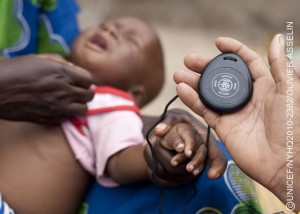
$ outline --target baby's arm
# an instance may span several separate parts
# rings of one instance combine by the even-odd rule
[[[138,145],[130,146],[117,153],[110,157],[107,164],[106,170],[108,175],[112,177],[113,180],[120,184],[130,184],[141,181],[147,179],[147,165],[143,156],[144,144],[140,144]]]
[[[161,142],[164,147],[172,151],[176,152],[176,153],[171,160],[171,164],[174,166],[177,166],[181,164],[186,164],[186,170],[196,175],[197,175],[203,170],[207,155],[207,149],[205,143],[202,138],[194,127],[186,123],[179,123],[174,126],[171,129],[162,139]]]
[[[165,144],[165,147],[176,153],[171,160],[171,164],[175,167],[183,163],[186,164],[186,170],[196,175],[197,175],[203,170],[207,154],[207,148],[197,130],[190,125],[185,123],[178,123],[170,129],[170,131],[161,139],[161,143]],[[107,164],[106,169],[107,174],[112,177],[112,179],[118,183],[123,184],[128,184],[136,182],[147,179],[149,174],[147,171],[148,167],[143,155],[145,144],[136,145],[130,146],[124,149],[110,157]]]
[[[89,126],[94,144],[96,177],[100,184],[106,186],[115,186],[119,184],[128,184],[137,182],[146,179],[146,163],[143,156],[144,142],[142,131],[143,124],[139,116],[134,111],[128,111],[122,110],[120,111],[113,111],[97,115],[93,115],[88,118]]]
[[[103,114],[101,118],[94,118],[93,120],[96,124],[90,126],[91,130],[95,129],[93,136],[95,140],[96,168],[97,179],[102,185],[109,186],[120,184],[131,184],[149,178],[148,167],[144,157],[144,151],[145,145],[143,136],[141,132],[142,123],[138,118],[131,120],[136,113],[123,111],[124,112],[112,112],[107,114]],[[187,160],[187,171],[197,175],[202,171],[206,157],[206,147],[197,131],[190,125],[183,123],[178,123],[171,128],[168,132],[161,140],[168,146],[169,150],[178,152],[179,153],[172,158],[167,160],[173,162],[173,166],[181,163]],[[177,180],[177,171],[172,178],[172,180]],[[176,172],[178,167],[174,167]],[[98,125],[101,121],[102,126]],[[115,181],[114,185],[111,181]],[[135,135],[139,132],[138,136]]]
[[[171,160],[171,164],[174,166],[180,165],[182,162],[186,163],[186,170],[193,173],[194,175],[198,175],[203,170],[206,158],[207,150],[205,145],[201,137],[195,128],[185,123],[178,123],[170,129],[170,131],[162,138],[161,143],[164,143],[170,150],[178,152]],[[128,144],[128,146],[111,155],[107,161],[105,169],[105,174],[110,177],[116,182],[120,184],[129,184],[141,181],[147,179],[149,174],[147,173],[148,167],[143,154],[145,146],[145,143],[140,143],[138,144]],[[123,120],[128,127],[128,120],[119,117],[118,122],[118,126]],[[127,133],[129,138],[128,139],[132,138],[130,133]],[[110,131],[106,129],[106,133]],[[139,130],[135,130],[137,133]]]

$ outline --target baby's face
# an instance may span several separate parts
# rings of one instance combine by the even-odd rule
[[[106,22],[98,27],[89,29],[80,35],[76,40],[72,47],[71,57],[74,63],[90,71],[94,78],[95,84],[102,85],[107,85],[127,90],[134,81],[141,76],[138,72],[142,72],[145,61],[149,54],[147,53],[149,45],[157,41],[156,35],[148,25],[139,19],[132,17],[121,17]]]

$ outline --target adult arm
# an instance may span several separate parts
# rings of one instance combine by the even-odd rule
[[[82,115],[87,111],[86,102],[92,99],[94,93],[90,90],[91,78],[90,74],[86,71],[73,65],[38,57],[35,55],[25,55],[27,56],[17,57],[0,61],[0,118],[9,120],[26,121],[41,123],[53,123],[58,122],[65,118],[67,118],[71,115]]]
[[[177,91],[182,101],[196,113],[203,117],[208,124],[214,129],[228,150],[234,160],[239,166],[243,170],[252,178],[266,187],[270,190],[285,203],[287,203],[287,188],[288,177],[293,176],[294,181],[299,180],[300,176],[300,135],[300,94],[295,92],[300,91],[300,82],[299,77],[293,70],[285,52],[285,41],[283,35],[276,35],[271,43],[268,56],[269,62],[269,66],[265,64],[262,58],[256,53],[238,41],[228,38],[220,38],[216,40],[216,45],[221,52],[233,52],[242,57],[249,67],[254,83],[254,89],[252,97],[249,103],[240,111],[230,114],[218,114],[205,107],[199,98],[197,91],[197,86],[199,78],[199,74],[207,64],[209,60],[198,55],[190,55],[185,58],[185,65],[197,73],[185,72],[176,72],[173,79],[178,83]],[[294,182],[293,189],[293,201],[296,206],[295,210],[299,211],[300,207],[300,186],[298,182]],[[291,130],[293,134],[293,140],[289,142],[287,136],[287,126],[289,119],[288,112],[292,113],[294,117],[290,118],[293,123]],[[287,162],[292,160],[293,166],[293,174],[287,172]],[[294,90],[291,96],[287,98],[287,90]],[[292,105],[287,105],[288,99],[293,99]],[[293,153],[288,153],[291,148]],[[288,88],[292,84],[294,88]],[[293,110],[288,111],[288,107]]]

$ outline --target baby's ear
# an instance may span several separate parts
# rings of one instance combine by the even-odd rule
[[[142,85],[134,85],[136,86],[132,86],[128,91],[134,98],[136,103],[139,107],[141,107],[145,104],[146,96],[146,91],[144,86]]]

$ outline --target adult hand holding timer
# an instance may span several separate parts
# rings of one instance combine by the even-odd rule
[[[290,63],[285,53],[285,41],[283,35],[276,35],[273,39],[270,45],[268,55],[269,66],[264,62],[261,56],[240,42],[230,38],[225,38],[221,37],[216,40],[216,46],[222,53],[231,52],[237,54],[245,61],[251,73],[253,80],[253,93],[249,102],[242,108],[238,111],[226,114],[219,113],[210,109],[199,99],[198,90],[199,75],[211,60],[198,55],[188,55],[184,60],[186,67],[196,72],[175,72],[174,79],[177,84],[177,92],[181,100],[196,113],[204,118],[208,125],[212,127],[231,155],[240,168],[252,178],[270,190],[284,203],[286,203],[288,208],[298,212],[300,208],[300,183],[293,182],[293,199],[287,200],[287,173],[286,169],[287,159],[287,142],[287,122],[289,118],[287,116],[287,98],[286,94],[288,85],[287,78],[292,78],[293,88],[294,92],[300,91],[300,83],[299,76],[292,70],[287,71],[287,65]],[[293,177],[296,182],[300,177],[300,93],[292,93],[293,105],[292,110],[293,118],[291,118],[293,135],[291,160],[293,161]]]

